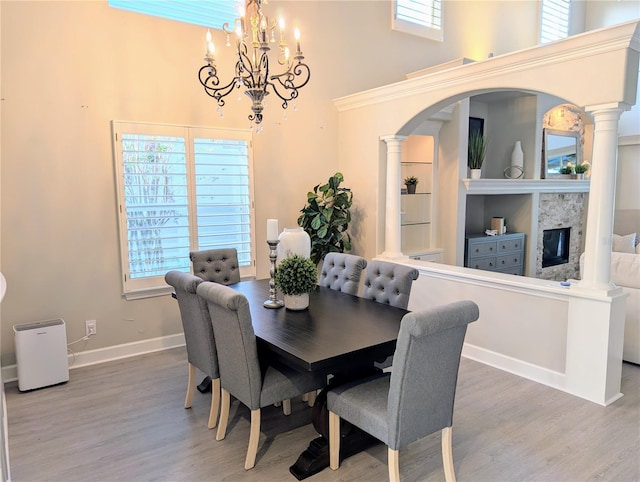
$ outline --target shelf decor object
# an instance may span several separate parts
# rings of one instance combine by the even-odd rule
[[[285,23],[282,17],[276,22],[276,18],[267,16],[262,12],[262,7],[266,0],[246,0],[239,17],[235,19],[231,31],[229,23],[224,23],[222,29],[227,35],[226,46],[231,46],[230,36],[234,34],[237,53],[234,76],[226,85],[220,81],[214,57],[215,49],[210,31],[206,33],[207,51],[203,61],[207,62],[199,69],[198,77],[207,94],[217,101],[220,116],[225,103],[225,98],[235,89],[244,87],[244,93],[252,100],[251,113],[247,118],[258,126],[263,121],[263,100],[271,91],[282,101],[281,107],[286,110],[290,101],[295,101],[299,94],[299,90],[307,84],[310,78],[310,70],[304,59],[300,46],[300,31],[295,29],[296,50],[293,57],[285,40]],[[282,72],[274,74],[270,69],[270,42],[278,46],[277,64],[283,68]]]
[[[511,165],[504,170],[504,174],[505,178],[510,179],[521,179],[524,175],[524,156],[521,144],[521,141],[516,141],[514,148],[511,155]]]
[[[277,294],[277,290],[275,278],[276,276],[276,263],[278,250],[277,249],[280,242],[278,238],[278,219],[267,219],[267,243],[269,247],[270,268],[269,295],[269,299],[263,303],[264,308],[275,309],[280,308],[284,305],[283,301],[278,299]]]

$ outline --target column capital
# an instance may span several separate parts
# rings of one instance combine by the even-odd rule
[[[620,102],[612,102],[610,103],[602,104],[586,106],[584,108],[585,111],[593,113],[614,112],[619,112],[618,116],[623,112],[631,109],[632,106],[628,104]]]
[[[385,136],[380,136],[380,140],[381,140],[388,144],[391,144],[395,142],[400,142],[400,143],[409,138],[407,137],[409,136],[393,135],[387,135]]]

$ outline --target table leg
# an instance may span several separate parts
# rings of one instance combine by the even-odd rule
[[[329,386],[324,388],[317,397],[312,410],[312,424],[320,436],[310,442],[309,446],[298,458],[295,464],[290,467],[290,472],[298,480],[302,480],[321,471],[329,466],[329,421],[329,413],[327,407],[327,392],[339,384],[355,378],[365,377],[379,371],[372,367],[364,373],[360,372],[357,376],[352,376],[345,378],[334,377]],[[346,421],[341,419],[340,461],[372,446],[380,441]]]

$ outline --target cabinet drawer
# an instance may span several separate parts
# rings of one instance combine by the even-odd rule
[[[497,248],[499,253],[502,252],[514,251],[518,251],[522,249],[523,245],[522,239],[508,239],[506,240],[502,240],[497,243],[498,247]]]
[[[510,267],[519,266],[522,264],[522,253],[520,252],[510,254],[498,256],[496,265],[497,269],[510,268]]]
[[[487,258],[468,259],[468,267],[477,269],[486,270],[495,270],[496,266],[496,257],[485,257]]]
[[[468,254],[468,258],[473,258],[479,256],[484,256],[496,253],[497,249],[497,243],[494,241],[490,242],[474,243],[469,243]]]
[[[508,274],[517,275],[522,276],[524,272],[523,273],[523,268],[520,264],[520,266],[516,266],[508,268],[495,270],[498,272]]]

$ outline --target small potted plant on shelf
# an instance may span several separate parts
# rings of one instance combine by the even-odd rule
[[[406,186],[408,195],[409,194],[415,194],[416,190],[417,183],[419,182],[417,177],[413,176],[409,176],[404,179],[404,183]]]
[[[574,166],[574,170],[576,178],[577,179],[584,179],[585,175],[585,173],[589,170],[590,166],[588,163],[580,163],[582,164],[577,164]]]
[[[559,173],[562,175],[566,177],[572,176],[574,171],[573,172],[573,167],[571,163],[567,163],[567,165],[559,168]]]
[[[284,296],[284,304],[287,309],[296,310],[305,310],[309,305],[309,292],[316,288],[317,284],[317,266],[311,259],[296,254],[281,261],[276,270],[275,279],[276,284],[280,289]]]
[[[470,170],[471,179],[480,179],[481,168],[485,158],[488,142],[488,140],[482,133],[475,131],[470,134],[468,142],[468,166]]]

